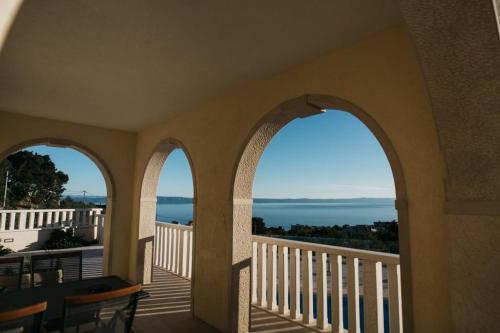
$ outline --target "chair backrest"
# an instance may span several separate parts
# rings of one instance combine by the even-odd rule
[[[35,255],[31,255],[31,286],[34,287],[42,285],[65,282],[82,279],[82,251],[71,251],[69,252],[59,252],[47,254]]]
[[[69,296],[64,299],[63,332],[76,332],[80,331],[87,332],[122,332],[126,333],[131,332],[133,320],[135,315],[141,285],[138,284],[133,286],[111,291],[77,296]]]
[[[24,257],[4,257],[0,258],[0,292],[8,290],[17,289],[21,288],[21,282],[22,278],[24,261]]]
[[[3,333],[17,332],[30,333],[37,333],[42,332],[42,324],[45,311],[47,307],[47,302],[42,302],[33,305],[6,312],[0,313],[0,332]]]

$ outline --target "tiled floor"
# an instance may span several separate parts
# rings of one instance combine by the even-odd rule
[[[317,332],[315,331],[304,327],[294,322],[287,320],[268,312],[262,310],[252,306],[251,315],[251,325],[250,332],[268,333],[289,332],[298,333],[313,332]]]
[[[133,327],[135,333],[149,332],[178,333],[205,332],[210,333],[219,331],[192,317],[190,308],[191,290],[191,282],[156,267],[153,273],[153,283],[143,287],[150,294],[149,298],[140,300]],[[251,332],[268,333],[274,333],[291,332],[295,333],[314,332],[297,324],[252,306],[251,315]],[[84,278],[102,275],[102,249],[84,250],[83,261]]]

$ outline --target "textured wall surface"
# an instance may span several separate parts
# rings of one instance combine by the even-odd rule
[[[195,171],[197,196],[196,207],[193,293],[194,297],[193,311],[195,316],[226,332],[241,328],[246,318],[242,312],[248,295],[240,293],[235,301],[235,286],[248,287],[248,275],[244,266],[250,255],[249,242],[240,242],[250,235],[250,218],[247,225],[233,225],[234,217],[250,216],[242,201],[233,206],[233,190],[236,171],[242,151],[263,117],[285,101],[308,94],[320,94],[342,98],[356,105],[370,115],[386,133],[400,159],[406,183],[409,224],[408,228],[410,255],[403,260],[412,265],[411,277],[403,276],[404,288],[411,288],[414,300],[405,307],[426,332],[439,332],[448,326],[449,306],[447,256],[447,231],[443,211],[444,194],[443,185],[444,171],[430,105],[418,62],[409,36],[403,28],[392,29],[275,76],[240,89],[227,96],[199,106],[189,113],[174,118],[139,133],[136,164],[133,240],[138,234],[141,179],[154,147],[167,138],[176,138],[184,144],[189,151]],[[235,197],[245,199],[251,188],[236,190]],[[252,184],[248,178],[245,184]]]
[[[416,46],[430,96],[435,117],[442,151],[447,165],[446,196],[447,201],[496,201],[500,203],[500,147],[500,45],[496,14],[491,0],[456,1],[452,0],[440,1],[401,1],[401,6]]]
[[[454,332],[491,332],[498,329],[500,302],[499,292],[500,288],[500,252],[498,248],[500,224],[500,45],[498,25],[498,15],[491,0],[476,0],[466,1],[440,0],[436,1],[400,1],[401,8],[416,46],[432,104],[441,149],[446,165],[445,191],[449,246],[450,310],[452,321],[449,329]]]
[[[9,154],[19,149],[35,144],[52,144],[73,147],[84,153],[95,162],[103,174],[106,184],[108,196],[107,214],[105,224],[105,253],[105,265],[109,273],[119,275],[125,278],[128,277],[129,260],[127,251],[122,250],[129,248],[132,208],[130,203],[132,203],[136,134],[122,131],[108,130],[101,128],[26,116],[17,115],[0,111],[0,158],[4,158]]]

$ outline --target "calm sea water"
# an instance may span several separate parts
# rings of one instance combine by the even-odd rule
[[[308,201],[300,202],[258,202],[253,204],[253,216],[263,217],[267,226],[282,226],[288,229],[293,224],[301,224],[321,226],[342,225],[370,224],[376,221],[390,221],[398,219],[394,205],[394,199],[351,199],[349,200],[341,200],[333,202],[312,202]],[[157,220],[168,222],[175,220],[181,223],[187,223],[192,217],[193,205],[189,203],[157,203]]]

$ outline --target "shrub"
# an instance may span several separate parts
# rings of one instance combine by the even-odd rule
[[[91,245],[96,244],[96,241],[88,241],[79,236],[75,236],[72,229],[65,230],[57,229],[51,232],[50,238],[46,241],[44,245],[44,249],[65,249],[69,248],[82,247]]]
[[[1,256],[14,252],[9,248],[7,248],[2,245],[0,245],[0,256]]]

